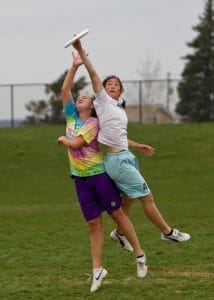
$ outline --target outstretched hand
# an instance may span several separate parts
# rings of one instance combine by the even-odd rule
[[[154,154],[155,150],[154,148],[148,145],[144,144],[138,144],[136,147],[136,149],[140,151],[141,152],[142,152],[148,157],[152,156]]]
[[[77,52],[75,55],[73,51],[72,53],[73,59],[73,65],[76,67],[78,67],[83,64],[83,62],[79,54],[80,51],[84,51],[87,57],[90,54],[88,53],[83,49],[82,50],[82,46],[80,41],[79,39],[73,44],[74,48],[78,51]]]
[[[82,45],[80,39],[78,39],[78,41],[77,39],[75,43],[73,43],[73,47],[79,52],[82,48]]]
[[[83,64],[83,62],[78,52],[76,53],[72,52],[73,62],[73,66],[78,67]]]
[[[66,140],[67,140],[66,136],[60,136],[57,140],[57,144],[60,145],[64,145],[62,144],[66,145]]]

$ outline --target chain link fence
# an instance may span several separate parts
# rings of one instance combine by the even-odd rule
[[[178,116],[174,113],[176,104],[178,101],[177,86],[180,80],[168,78],[163,80],[131,80],[123,81],[124,89],[123,97],[126,102],[126,110],[130,122],[149,123],[172,123],[179,122]],[[23,122],[30,113],[26,108],[26,104],[33,100],[36,101],[43,100],[47,101],[49,97],[45,92],[46,83],[25,83],[21,84],[0,84],[0,103],[1,107],[0,112],[0,127],[11,127],[18,126],[23,123]]]
[[[179,80],[154,80],[124,81],[124,98],[126,101],[127,106],[126,107],[128,117],[130,122],[149,123],[174,123],[179,121],[178,117],[175,113],[175,108],[176,104],[179,100],[177,92],[177,87]]]
[[[22,84],[10,84],[0,85],[0,104],[1,108],[0,113],[0,126],[3,127],[12,126],[10,127],[18,126],[23,123],[29,113],[24,105],[28,104],[31,100],[38,101],[42,99],[48,100],[47,94],[45,92],[46,83],[24,83]]]

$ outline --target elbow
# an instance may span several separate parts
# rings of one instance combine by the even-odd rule
[[[71,88],[70,87],[62,86],[61,89],[61,96],[65,96],[71,93]]]
[[[73,145],[72,148],[74,150],[80,150],[82,148],[77,145]]]
[[[65,102],[66,104],[66,101],[72,98],[72,96],[71,91],[66,88],[63,88],[62,86],[60,95],[63,102],[64,103]]]
[[[91,69],[90,71],[89,69],[89,74],[91,79],[97,79],[98,77],[98,76],[95,69]]]
[[[90,75],[90,76],[92,80],[96,80],[97,78],[98,77],[96,72],[94,71],[92,71]]]
[[[61,90],[61,97],[62,97],[67,93],[67,89],[64,87],[62,87]]]
[[[76,144],[73,144],[68,146],[74,150],[80,150],[82,147],[80,145]]]

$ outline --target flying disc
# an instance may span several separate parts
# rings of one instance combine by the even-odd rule
[[[84,36],[90,32],[90,30],[88,29],[86,29],[76,35],[71,39],[66,42],[65,44],[65,48],[66,48],[75,43],[76,41]]]

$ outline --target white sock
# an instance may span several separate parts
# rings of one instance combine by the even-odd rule
[[[139,259],[140,259],[140,258],[145,256],[144,252],[141,252],[143,253],[139,255],[135,258]]]

